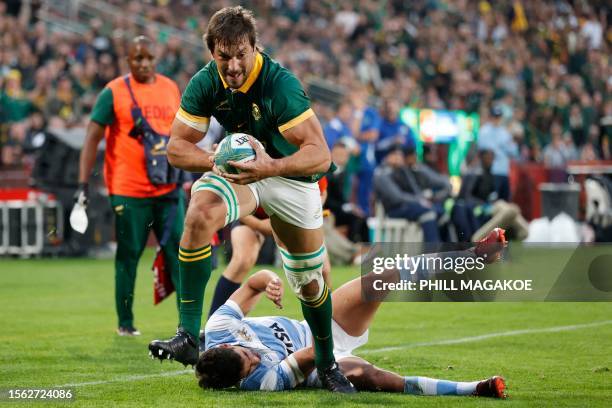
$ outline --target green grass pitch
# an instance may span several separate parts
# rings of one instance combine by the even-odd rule
[[[113,261],[107,260],[72,259],[60,260],[0,260],[0,313],[2,325],[0,336],[0,389],[65,386],[72,389],[76,396],[74,402],[48,403],[44,406],[187,406],[226,407],[247,406],[404,406],[435,407],[448,406],[527,407],[612,407],[612,303],[389,303],[382,305],[370,333],[370,342],[357,353],[381,367],[407,375],[419,375],[456,380],[475,380],[498,374],[506,376],[510,398],[504,401],[466,397],[421,397],[380,393],[363,393],[348,397],[317,390],[303,390],[271,394],[233,391],[216,392],[199,390],[193,375],[180,364],[154,361],[147,357],[147,344],[151,339],[169,337],[177,324],[174,296],[157,307],[152,306],[152,251],[147,251],[140,263],[135,304],[136,325],[144,334],[136,338],[118,337],[115,332]],[[358,276],[358,269],[334,268],[333,275],[334,286]],[[297,301],[287,292],[282,313],[295,318],[301,318]],[[279,314],[271,304],[262,301],[253,315]],[[213,273],[206,297],[206,311],[219,273],[219,269]]]

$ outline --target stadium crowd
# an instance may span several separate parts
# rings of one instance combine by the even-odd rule
[[[541,162],[550,167],[563,167],[568,160],[612,159],[612,83],[610,10],[605,1],[562,0],[539,2],[519,0],[481,1],[455,0],[376,1],[370,0],[343,1],[263,0],[243,2],[258,16],[261,46],[304,81],[316,78],[342,94],[334,104],[313,101],[336,161],[344,162],[337,185],[329,188],[337,195],[328,199],[338,223],[346,225],[353,240],[364,239],[363,218],[372,212],[369,201],[374,187],[375,169],[380,168],[387,154],[400,144],[403,154],[412,155],[415,137],[398,119],[398,108],[407,105],[417,108],[457,109],[480,114],[482,134],[489,133],[493,140],[504,138],[517,149],[507,152],[495,151],[493,174],[507,178],[507,168],[496,174],[499,161]],[[126,12],[110,18],[95,17],[86,21],[84,34],[54,29],[38,17],[46,2],[0,0],[0,167],[30,167],[49,129],[83,128],[98,93],[112,79],[128,70],[125,59],[128,40],[143,32],[160,43],[157,71],[174,79],[182,89],[193,74],[209,59],[198,43],[211,14],[231,1],[108,1]],[[428,207],[443,208],[444,200],[434,203],[428,184],[409,192]],[[183,31],[195,42],[188,42],[164,28],[170,26]],[[471,155],[476,159],[465,170],[478,167],[478,154]],[[137,15],[154,24],[139,25]],[[436,217],[443,217],[444,210],[436,210]],[[479,150],[493,149],[484,143]]]

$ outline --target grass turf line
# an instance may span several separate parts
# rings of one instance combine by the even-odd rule
[[[100,383],[74,388],[76,396],[73,406],[106,406],[113,404],[135,406],[171,406],[208,403],[217,406],[289,405],[318,406],[330,404],[345,406],[417,404],[424,407],[455,406],[545,406],[565,407],[582,406],[609,406],[612,394],[612,325],[552,333],[535,333],[486,339],[475,342],[407,348],[388,352],[362,354],[373,363],[406,375],[420,375],[457,380],[473,380],[500,373],[507,378],[511,397],[508,401],[454,397],[419,397],[378,393],[362,393],[353,397],[340,396],[317,390],[303,390],[281,393],[260,393],[231,391],[217,392],[199,390],[191,373],[174,374],[185,369],[178,363],[161,363],[148,359],[146,346],[152,338],[165,338],[172,334],[177,321],[173,296],[155,308],[152,304],[151,252],[147,250],[140,263],[134,307],[137,326],[144,334],[137,338],[118,337],[115,332],[113,261],[80,259],[54,260],[0,260],[0,306],[3,330],[0,336],[0,388],[50,387],[55,385],[95,382]],[[363,349],[368,350],[526,329],[536,329],[608,320],[612,314],[612,305],[603,303],[388,303],[381,307],[370,332],[370,341]],[[350,268],[334,268],[334,287],[358,275],[358,271]],[[287,293],[282,314],[301,319],[297,300]],[[279,314],[272,305],[263,301],[253,315]],[[205,304],[207,310],[220,271],[216,270],[210,282]]]

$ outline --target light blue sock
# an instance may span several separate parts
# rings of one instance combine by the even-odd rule
[[[421,395],[471,395],[476,391],[476,387],[479,381],[471,382],[458,382],[422,377],[413,376],[404,378],[404,394]]]

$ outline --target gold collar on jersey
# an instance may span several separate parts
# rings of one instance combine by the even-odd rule
[[[245,82],[237,91],[244,93],[247,93],[250,88],[256,80],[263,66],[263,57],[261,53],[257,52],[254,65]],[[225,81],[219,70],[218,69],[219,76],[223,84],[224,88],[228,89],[228,85]]]

